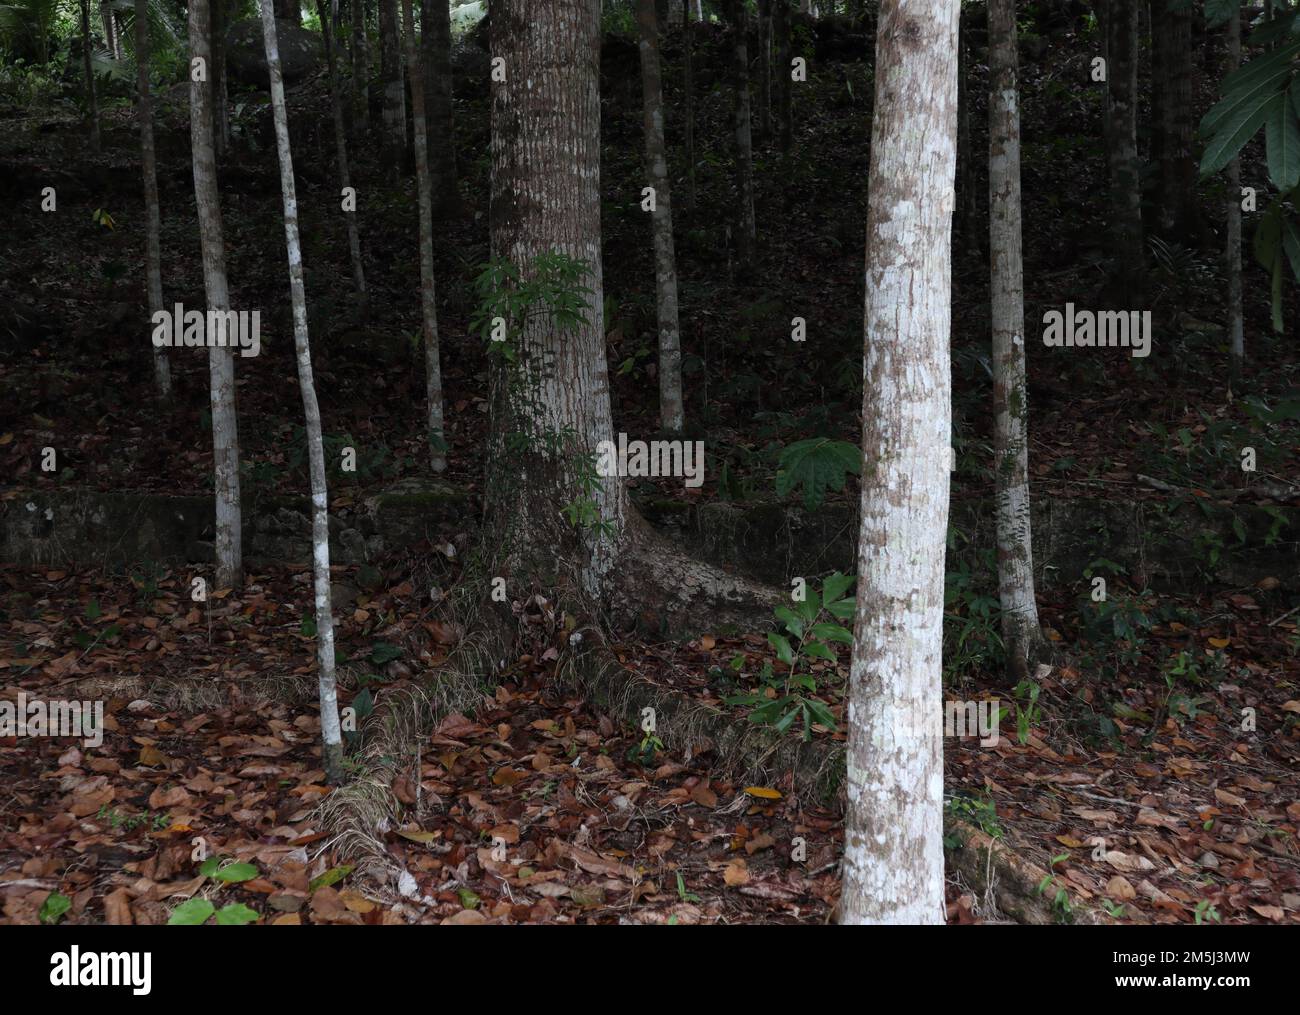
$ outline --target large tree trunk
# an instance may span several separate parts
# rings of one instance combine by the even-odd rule
[[[141,137],[141,156],[146,212],[146,275],[148,307],[151,321],[155,314],[163,310],[163,292],[161,279],[160,214],[150,81],[149,38],[147,19],[147,0],[135,0],[135,44],[137,69],[138,103]],[[165,400],[171,397],[170,366],[166,347],[154,347],[153,354],[155,383],[159,397]]]
[[[513,569],[558,577],[565,557],[572,560],[581,589],[598,597],[616,556],[628,509],[624,485],[620,477],[592,478],[591,462],[600,442],[614,440],[605,350],[600,232],[599,0],[558,0],[540,5],[530,0],[494,0],[491,18],[492,54],[504,58],[505,79],[492,84],[491,248],[494,257],[512,263],[526,280],[535,274],[539,255],[557,254],[585,264],[586,309],[577,323],[566,329],[545,306],[518,324],[516,365],[494,356],[489,480],[486,487],[488,521]],[[597,523],[574,527],[564,520],[564,508],[585,498]]]
[[[359,135],[369,131],[369,98],[370,58],[365,19],[365,0],[351,0],[352,32],[352,44],[351,57],[352,63],[351,96],[355,129]]]
[[[1010,675],[1017,684],[1029,675],[1028,661],[1037,657],[1043,640],[1037,614],[1032,560],[1027,428],[1028,422],[1025,350],[1020,167],[1020,127],[1018,105],[1016,0],[989,0],[990,80],[989,92],[989,180],[992,349],[995,424],[994,437],[999,594],[1002,613],[1001,624]]]
[[[80,22],[82,41],[83,70],[92,150],[99,152],[101,145],[101,140],[96,91],[92,60],[92,42],[90,34],[89,0],[80,0]]]
[[[269,74],[272,109],[279,159],[290,282],[295,349],[307,440],[312,504],[313,581],[316,628],[323,767],[330,782],[339,783],[343,778],[343,748],[335,679],[335,658],[331,596],[328,499],[320,412],[315,389],[308,331],[302,253],[299,237],[296,194],[282,75],[272,0],[259,0]],[[329,32],[328,12],[320,5],[322,30]]]
[[[322,28],[322,36],[327,65],[327,77],[336,144],[336,155],[342,206],[347,229],[350,258],[354,283],[358,298],[360,316],[365,318],[368,308],[368,297],[359,236],[358,213],[355,207],[356,194],[352,190],[343,107],[334,43],[335,39],[326,0],[317,0],[317,8]]]
[[[1111,228],[1114,257],[1112,283],[1113,295],[1131,309],[1136,307],[1144,290],[1144,244],[1141,208],[1141,181],[1137,143],[1137,76],[1138,4],[1113,1],[1108,12],[1107,78],[1108,84],[1109,170]]]
[[[693,70],[693,28],[691,14],[691,0],[683,0],[684,97],[685,113],[685,140],[687,171],[687,208],[693,209],[696,203],[695,142],[694,138],[695,122]]]
[[[234,346],[209,346],[210,403],[214,461],[216,583],[221,588],[234,587],[242,581],[241,519],[238,432],[235,402]],[[222,222],[213,142],[211,81],[206,73],[197,81],[192,73],[190,85],[192,159],[207,308],[222,314],[230,309]],[[212,65],[209,34],[211,24],[208,0],[190,0],[188,29],[191,56],[208,69]]]
[[[638,0],[638,14],[643,91],[643,117],[646,146],[646,173],[654,194],[652,224],[655,261],[656,300],[659,340],[660,425],[666,430],[677,432],[684,428],[678,293],[669,181],[664,133],[664,111],[659,54],[660,46],[655,0]]]
[[[733,113],[735,175],[738,202],[735,215],[736,248],[740,275],[747,275],[752,271],[756,257],[756,230],[752,150],[751,111],[745,12],[743,0],[728,0],[728,13],[734,30],[733,71],[734,106]]]
[[[432,183],[435,216],[445,217],[458,213],[461,207],[454,130],[453,92],[449,4],[442,0],[421,0],[421,39],[423,52],[425,93],[427,113],[426,127],[427,151]]]
[[[1241,237],[1242,233],[1241,182],[1240,159],[1235,157],[1229,164],[1227,170],[1228,182],[1226,240],[1226,267],[1228,279],[1228,329],[1230,341],[1230,375],[1233,381],[1241,376],[1244,366],[1244,332]],[[1227,27],[1227,60],[1226,73],[1230,73],[1240,67],[1242,54],[1241,14],[1240,3],[1235,3]]]
[[[942,830],[941,658],[944,571],[951,437],[949,349],[950,321],[950,238],[955,172],[958,0],[938,0],[919,7],[904,0],[882,0],[878,22],[868,207],[865,322],[864,463],[860,514],[859,571],[848,724],[846,825],[840,920],[844,923],[943,923],[944,917]]]
[[[1166,237],[1186,243],[1195,241],[1198,230],[1198,210],[1195,193],[1197,174],[1193,150],[1193,64],[1191,11],[1159,0],[1152,7],[1152,40],[1159,57],[1153,69],[1153,106],[1158,115],[1155,128],[1159,173],[1158,202],[1160,231]]]
[[[418,43],[415,34],[412,0],[402,0],[406,62],[408,67],[413,111],[414,148],[418,199],[422,326],[426,368],[427,430],[431,454],[431,466],[434,472],[444,472],[447,467],[438,329],[437,324],[433,252],[431,184],[426,133],[424,82],[421,74]]]
[[[398,0],[379,0],[381,75],[383,86],[383,123],[384,127],[383,158],[395,179],[400,177],[406,165],[406,129],[405,90],[402,80],[402,67],[397,8]]]

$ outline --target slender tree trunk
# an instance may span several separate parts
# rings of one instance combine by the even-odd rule
[[[949,350],[950,318],[950,238],[955,176],[958,0],[939,0],[920,6],[901,0],[882,0],[878,18],[868,206],[865,322],[864,463],[860,512],[859,571],[848,721],[847,794],[841,923],[934,924],[944,922],[941,648],[951,426]]]
[[[210,402],[214,457],[216,583],[220,588],[234,587],[242,582],[242,546],[238,432],[235,402],[234,346],[210,345],[209,350]],[[190,85],[192,161],[208,312],[226,313],[230,306],[225,260],[223,230],[213,142],[211,80],[206,72],[199,81],[192,73]],[[199,60],[204,68],[211,68],[212,56],[209,35],[211,24],[208,0],[190,0],[188,26],[191,58]]]
[[[335,679],[335,658],[331,593],[328,501],[321,418],[314,382],[308,330],[302,253],[299,236],[296,194],[282,75],[272,0],[259,0],[270,82],[270,91],[280,170],[291,293],[295,349],[307,440],[312,503],[313,584],[316,627],[323,767],[330,783],[343,781],[343,748]],[[320,4],[322,30],[328,33],[329,23],[324,4]]]
[[[605,350],[600,230],[600,108],[599,85],[600,6],[597,0],[492,0],[491,53],[504,59],[505,80],[492,82],[491,244],[493,256],[511,262],[525,279],[533,277],[539,256],[557,254],[585,264],[586,308],[576,326],[565,328],[545,306],[519,326],[516,369],[494,356],[489,476],[485,491],[490,529],[522,570],[531,561],[555,574],[558,560],[573,558],[582,590],[598,597],[616,558],[630,509],[620,477],[602,477],[584,490],[583,473],[602,441],[614,441]],[[563,518],[564,508],[585,497],[599,523],[575,528]],[[546,450],[558,442],[560,454]]]
[[[759,136],[765,141],[772,136],[771,97],[772,62],[772,21],[771,0],[758,0],[758,42],[760,53],[758,64],[760,78],[759,95]]]
[[[788,153],[792,145],[792,62],[793,56],[790,29],[790,0],[775,0],[776,7],[775,12],[774,29],[776,38],[778,97],[780,129],[780,146],[783,153]]]
[[[1142,196],[1137,141],[1137,4],[1112,2],[1109,17],[1108,67],[1107,72],[1111,134],[1110,155],[1111,225],[1115,258],[1113,284],[1115,294],[1131,309],[1140,302],[1144,288],[1144,243],[1141,204]]]
[[[1161,1],[1152,12],[1152,35],[1160,38],[1159,87],[1158,160],[1160,181],[1159,192],[1159,221],[1161,232],[1167,237],[1187,242],[1196,240],[1198,211],[1195,192],[1197,173],[1193,150],[1193,63],[1191,10],[1174,5],[1166,8]]]
[[[691,18],[691,0],[683,0],[684,95],[685,113],[685,139],[687,170],[687,208],[694,209],[696,202],[696,187],[695,124],[693,66],[693,28]]]
[[[360,135],[369,130],[369,97],[370,59],[365,17],[365,0],[351,0],[352,28],[352,99],[355,129]]]
[[[322,29],[322,36],[327,65],[329,90],[336,145],[336,159],[338,167],[342,209],[345,217],[353,279],[358,298],[360,317],[365,318],[368,310],[368,298],[359,235],[358,214],[355,208],[356,195],[352,188],[341,92],[334,44],[334,34],[330,23],[327,0],[317,0],[317,7]]]
[[[1028,420],[1023,302],[1024,298],[1022,244],[1016,0],[989,0],[990,87],[989,92],[989,178],[992,350],[995,426],[994,439],[999,590],[1003,637],[1010,675],[1016,684],[1029,676],[1029,662],[1037,657],[1043,640],[1037,614],[1032,558],[1027,428]]]
[[[161,277],[160,217],[150,80],[149,37],[147,18],[147,0],[135,0],[135,40],[138,93],[138,112],[141,134],[141,157],[146,213],[146,274],[148,306],[151,320],[155,314],[163,310],[163,293]],[[170,366],[166,348],[154,347],[153,354],[155,384],[159,397],[167,401],[171,396]]]
[[[395,179],[401,176],[406,166],[406,129],[405,90],[402,80],[402,64],[398,20],[398,0],[379,0],[379,10],[381,53],[381,75],[383,86],[384,159]]]
[[[1229,163],[1227,171],[1228,181],[1226,241],[1226,266],[1228,278],[1228,327],[1230,342],[1230,376],[1234,382],[1242,375],[1244,364],[1244,325],[1242,279],[1242,252],[1241,247],[1242,225],[1240,158],[1235,158]],[[1241,9],[1239,3],[1235,3],[1227,27],[1227,62],[1226,73],[1230,73],[1240,67],[1242,54]]]
[[[101,139],[95,83],[92,60],[92,42],[90,32],[89,0],[80,0],[80,20],[81,24],[83,67],[92,149],[97,152],[101,149]]]
[[[669,181],[664,133],[664,108],[660,67],[660,46],[655,0],[638,0],[637,14],[640,31],[640,50],[643,90],[643,116],[646,145],[646,173],[655,198],[652,219],[657,299],[660,405],[660,425],[666,430],[677,432],[684,428],[677,276],[674,243]]]
[[[100,0],[99,7],[102,26],[104,30],[107,50],[113,61],[121,58],[117,29],[113,11],[109,5],[109,0]]]
[[[212,23],[212,75],[215,150],[218,157],[225,155],[229,147],[229,118],[228,79],[225,36],[228,27],[227,6],[228,0],[210,0]]]
[[[753,269],[756,257],[756,222],[755,218],[750,96],[745,12],[743,0],[728,0],[729,15],[734,29],[733,70],[734,104],[733,117],[735,172],[738,204],[735,219],[736,246],[740,275],[748,275]]]
[[[446,217],[458,214],[462,206],[459,191],[454,125],[453,86],[451,58],[450,6],[443,0],[422,0],[421,26],[424,61],[424,76],[428,116],[426,133],[429,164],[432,178],[434,209],[435,216]]]
[[[973,155],[971,135],[971,96],[967,81],[970,70],[969,35],[962,29],[959,33],[959,90],[958,161],[959,167],[962,229],[965,245],[969,252],[982,253],[982,240],[979,223],[976,178],[977,171]]]
[[[422,325],[423,342],[425,353],[428,439],[431,451],[431,467],[436,474],[445,471],[447,466],[438,328],[437,324],[433,250],[431,182],[426,134],[426,118],[424,84],[420,69],[419,48],[415,33],[412,0],[402,0],[402,15],[404,20],[405,52],[412,98],[416,183],[418,196]]]

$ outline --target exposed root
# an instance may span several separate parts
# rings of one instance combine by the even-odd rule
[[[697,701],[674,690],[658,686],[622,665],[597,631],[586,627],[574,639],[557,672],[562,682],[579,690],[638,727],[647,708],[654,709],[656,734],[668,749],[680,753],[687,759],[711,750],[715,755],[714,771],[725,777],[740,779],[752,784],[771,785],[788,777],[792,793],[808,794],[824,803],[839,802],[843,780],[844,754],[843,744],[814,741],[807,743],[795,737],[780,735],[770,728],[739,721],[735,714]]]

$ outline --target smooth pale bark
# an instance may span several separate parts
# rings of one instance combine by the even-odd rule
[[[369,131],[369,90],[370,62],[369,47],[365,22],[365,0],[351,0],[352,40],[351,58],[352,62],[352,88],[351,92],[355,129],[359,134]]]
[[[774,29],[777,53],[778,117],[780,124],[780,146],[783,153],[788,153],[792,144],[792,47],[790,29],[790,0],[775,0]]]
[[[735,215],[736,247],[740,274],[746,275],[752,271],[756,256],[756,229],[752,151],[751,110],[745,11],[743,0],[728,0],[728,10],[734,33],[732,78],[734,98],[733,119],[735,174],[738,206]]]
[[[83,71],[92,148],[96,153],[101,149],[101,139],[96,90],[92,61],[91,48],[92,44],[90,33],[89,0],[80,0],[80,21],[82,40]]]
[[[944,922],[941,650],[951,428],[949,349],[951,280],[950,240],[955,176],[958,0],[937,0],[921,5],[903,0],[883,0],[878,18],[867,223],[862,483],[857,598],[848,718],[847,801],[840,921],[849,924],[935,924]]]
[[[160,214],[151,95],[147,14],[147,0],[135,0],[135,50],[137,67],[138,111],[141,135],[141,157],[146,213],[146,277],[148,306],[151,322],[154,314],[164,309],[161,276],[160,231]],[[171,397],[170,365],[166,348],[154,347],[153,354],[155,384],[159,397],[165,400]]]
[[[329,18],[325,0],[317,0],[317,7],[322,29],[322,35],[328,70],[328,84],[336,144],[336,157],[341,195],[339,204],[342,208],[342,193],[351,187],[347,142],[342,100],[333,41],[334,35]],[[344,208],[343,213],[345,217],[353,279],[359,302],[359,312],[363,318],[367,313],[368,299],[359,237],[358,212]]]
[[[696,202],[695,141],[694,139],[695,122],[693,68],[693,28],[691,20],[691,0],[683,0],[684,95],[685,115],[685,141],[687,168],[687,208],[694,209]]]
[[[231,588],[242,582],[242,545],[238,432],[235,399],[234,346],[212,345],[209,349],[210,404],[214,462],[216,583],[219,588]],[[213,140],[211,82],[208,74],[198,81],[192,73],[190,85],[192,159],[207,309],[224,313],[230,309],[222,223]],[[191,57],[210,69],[211,51],[208,35],[211,26],[208,0],[190,0],[188,26]]]
[[[1143,278],[1145,257],[1141,201],[1141,181],[1137,143],[1137,76],[1138,4],[1124,2],[1111,3],[1108,14],[1107,77],[1108,84],[1109,174],[1112,245],[1114,259],[1112,283],[1114,294],[1126,304],[1122,309],[1136,309],[1144,289]]]
[[[426,117],[426,145],[432,184],[434,215],[445,217],[456,214],[461,210],[455,143],[451,53],[450,9],[446,0],[421,0],[421,43],[424,74]]]
[[[398,0],[379,0],[381,75],[383,86],[383,158],[395,177],[400,176],[406,164],[406,125],[405,90],[402,80],[402,63],[398,19]]]
[[[1026,382],[1020,164],[1020,125],[1018,105],[1016,0],[989,0],[990,93],[989,98],[989,233],[992,346],[995,427],[994,443],[998,577],[1002,633],[1011,677],[1017,683],[1029,676],[1029,661],[1037,655],[1042,638],[1037,612],[1032,559],[1027,427],[1028,417]]]
[[[660,423],[665,430],[678,432],[684,428],[677,276],[669,180],[664,133],[664,110],[659,53],[660,46],[655,0],[638,0],[637,12],[643,91],[643,124],[645,135],[647,177],[655,195],[652,223],[655,263],[660,403]]]
[[[434,472],[446,471],[447,465],[445,450],[443,396],[441,378],[433,253],[431,185],[425,125],[425,98],[411,0],[402,0],[405,49],[412,98],[416,183],[418,195],[422,328],[426,370],[427,434],[431,451],[431,466]]]
[[[331,596],[328,499],[320,412],[315,389],[308,331],[303,264],[298,225],[297,204],[283,83],[272,0],[260,0],[261,16],[269,75],[272,110],[279,159],[297,367],[307,441],[312,504],[313,577],[323,766],[330,783],[343,781],[343,748],[336,687],[335,658]],[[322,16],[322,25],[328,32],[328,20]]]
[[[1234,380],[1241,375],[1244,365],[1244,326],[1242,280],[1242,257],[1241,244],[1242,224],[1240,159],[1234,157],[1227,169],[1228,183],[1226,239],[1226,264],[1228,279],[1228,327],[1230,342],[1231,375]],[[1227,29],[1227,74],[1240,67],[1242,54],[1241,12],[1239,3],[1234,5]]]
[[[560,513],[578,495],[578,471],[601,441],[614,441],[602,314],[599,55],[600,9],[598,0],[492,0],[491,53],[504,59],[505,80],[492,82],[491,248],[494,257],[507,259],[528,278],[540,254],[557,253],[587,263],[588,309],[578,327],[563,332],[548,314],[540,311],[524,324],[517,342],[519,351],[518,383],[510,381],[509,367],[494,365],[489,476],[485,489],[489,524],[507,553],[521,563],[553,561],[571,543],[577,543],[579,582],[588,593],[598,597],[616,558],[629,509],[620,477],[601,478],[590,495],[603,526],[575,532]],[[562,455],[548,454],[538,445],[569,431],[571,444]],[[523,450],[510,451],[512,437],[528,442]]]

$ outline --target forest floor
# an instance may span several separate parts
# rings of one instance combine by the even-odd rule
[[[374,902],[343,856],[325,853],[315,805],[329,792],[320,769],[307,570],[291,567],[250,575],[242,591],[191,604],[186,575],[0,568],[0,693],[107,700],[104,746],[0,737],[0,893],[5,921],[32,922],[52,889],[69,896],[71,922],[161,922],[184,899],[244,904],[267,922],[481,921],[802,922],[827,919],[838,890],[839,816],[789,784],[751,786],[716,779],[709,756],[646,748],[641,732],[553,685],[553,660],[521,656],[473,719],[445,716],[404,779],[386,846],[432,902]],[[1270,588],[1155,591],[1113,576],[1113,609],[1086,612],[1065,592],[1042,594],[1043,619],[1065,659],[1031,698],[990,665],[993,625],[974,625],[973,651],[950,670],[951,691],[1007,708],[997,746],[947,740],[949,808],[1053,873],[1042,894],[1109,910],[1121,922],[1300,922],[1300,633],[1289,602]],[[701,499],[770,497],[780,447],[807,436],[857,439],[861,401],[862,270],[871,80],[865,63],[820,63],[796,99],[796,144],[788,157],[760,140],[756,165],[762,256],[753,279],[733,276],[720,209],[731,200],[724,54],[717,39],[697,57],[698,203],[676,208],[689,423],[711,454]],[[0,190],[10,207],[0,265],[0,464],[8,489],[83,487],[201,493],[212,488],[206,360],[173,353],[174,405],[150,401],[136,129],[128,106],[108,100],[104,155],[89,153],[80,122],[63,110],[0,107]],[[1300,475],[1300,366],[1292,337],[1270,334],[1267,278],[1249,265],[1245,300],[1251,376],[1232,393],[1225,384],[1221,269],[1214,251],[1177,248],[1154,263],[1155,352],[1141,361],[1120,350],[1063,352],[1029,342],[1031,463],[1037,496],[1163,497],[1140,474],[1188,491],[1242,489],[1241,500],[1275,504]],[[363,323],[352,310],[345,238],[330,170],[333,141],[320,86],[290,91],[317,383],[330,449],[358,448],[358,473],[330,475],[334,505],[426,472],[412,185],[386,183],[371,151],[356,152],[372,313]],[[221,171],[234,305],[262,308],[263,354],[236,365],[245,496],[307,489],[297,382],[291,350],[277,168],[265,138],[265,108],[250,100],[236,117],[236,144]],[[1046,308],[1100,306],[1100,95],[1068,84],[1084,78],[1085,52],[1060,46],[1024,72],[1026,319],[1033,335]],[[648,226],[640,211],[640,91],[633,76],[606,82],[603,167],[606,318],[617,428],[634,435],[655,433],[653,272]],[[458,97],[458,145],[468,212],[438,228],[437,268],[452,482],[472,490],[481,482],[488,367],[470,326],[477,269],[487,258],[487,97]],[[437,622],[407,560],[391,559],[377,587],[338,567],[347,601],[336,604],[347,703],[357,708],[443,659],[460,635]],[[963,231],[954,270],[955,496],[979,496],[990,490],[987,268],[979,237]],[[774,653],[761,633],[717,632],[685,644],[626,642],[615,649],[639,674],[716,708],[739,689],[766,693],[756,674]],[[184,107],[159,116],[166,300],[203,306]],[[842,728],[845,655],[819,666],[817,694]],[[978,892],[950,883],[949,920],[978,923],[989,913]],[[214,856],[252,864],[253,874],[201,875],[194,839]],[[670,148],[680,159],[680,75],[668,74]],[[972,77],[976,153],[983,142],[982,68]],[[1260,153],[1250,148],[1243,182],[1263,185]],[[43,446],[60,449],[57,474],[38,471]],[[44,185],[59,188],[59,213],[38,210]],[[789,342],[793,315],[809,319],[808,343]],[[1258,449],[1259,473],[1240,471],[1243,446]],[[955,607],[969,622],[988,584]],[[961,183],[983,199],[982,167]],[[828,743],[843,735],[819,724],[810,735]]]

